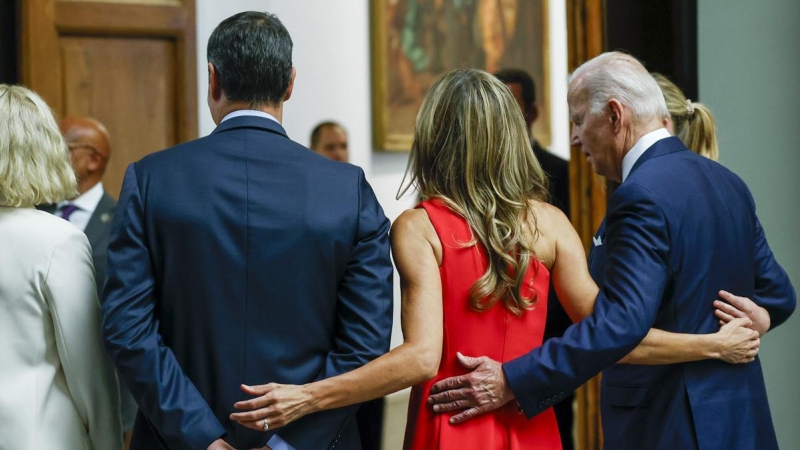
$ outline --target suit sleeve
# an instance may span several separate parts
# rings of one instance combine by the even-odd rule
[[[771,329],[783,324],[796,309],[796,292],[784,269],[778,264],[767,242],[765,234],[760,222],[756,216],[755,273],[755,281],[754,302],[763,307],[770,313]]]
[[[76,229],[63,237],[56,247],[51,258],[43,290],[53,318],[56,345],[70,395],[89,435],[94,449],[122,449],[122,428],[120,414],[118,383],[112,364],[103,347],[100,325],[100,308],[98,304],[89,244],[85,235]]]
[[[327,378],[351,371],[386,353],[389,349],[391,333],[393,308],[392,285],[393,268],[390,256],[389,232],[390,224],[362,172],[359,168],[358,178],[359,200],[358,223],[355,240],[344,275],[339,285],[337,329],[333,348],[327,357],[325,372],[320,378]],[[277,434],[298,450],[316,450],[320,442],[331,442],[329,446],[335,446],[340,432],[347,420],[354,420],[354,414],[359,405],[353,405],[348,407],[317,413],[304,418],[302,427],[288,427]]]
[[[618,361],[636,347],[646,335],[655,320],[669,275],[669,246],[667,222],[659,206],[654,202],[650,193],[640,186],[632,184],[621,186],[611,199],[606,224],[606,241],[608,256],[605,277],[606,283],[598,295],[593,313],[584,320],[569,327],[561,339],[552,339],[525,355],[503,365],[508,382],[526,416],[530,418],[555,404],[597,373]]]
[[[122,378],[147,419],[157,431],[166,447],[179,450],[204,449],[226,432],[202,396],[180,367],[171,349],[164,345],[158,332],[158,323],[154,313],[157,301],[154,290],[155,283],[150,254],[147,244],[144,217],[144,204],[134,164],[126,170],[108,251],[107,280],[102,304],[103,330],[106,346]]]

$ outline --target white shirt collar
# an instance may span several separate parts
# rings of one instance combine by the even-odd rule
[[[643,153],[658,141],[671,136],[667,129],[661,128],[646,134],[640,138],[627,154],[623,157],[622,166],[622,182],[624,182],[638,159],[640,158]]]
[[[81,195],[73,200],[69,201],[64,201],[57,204],[57,208],[61,208],[63,205],[72,204],[78,207],[82,211],[89,213],[89,215],[93,214],[103,196],[104,191],[102,182],[98,182],[97,184]]]
[[[268,113],[262,111],[254,110],[242,109],[244,110],[238,110],[228,113],[220,122],[220,124],[225,121],[236,117],[245,116],[255,116],[269,119],[274,121],[279,124],[280,123],[275,117]]]

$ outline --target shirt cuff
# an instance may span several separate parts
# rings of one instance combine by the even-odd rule
[[[275,434],[270,439],[266,444],[273,450],[297,450],[282,439],[279,435]]]

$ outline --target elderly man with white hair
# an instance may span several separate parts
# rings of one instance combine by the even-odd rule
[[[502,365],[485,357],[467,359],[474,372],[438,382],[429,401],[438,412],[466,409],[450,419],[456,424],[515,399],[528,418],[537,415],[603,369],[602,408],[605,447],[609,449],[778,449],[759,361],[735,365],[712,359],[676,364],[648,365],[616,364],[641,342],[651,327],[679,333],[703,334],[715,331],[719,325],[714,312],[729,321],[730,306],[713,301],[718,295],[729,298],[725,290],[752,298],[758,307],[748,308],[754,329],[762,333],[784,322],[796,307],[796,294],[788,276],[774,258],[756,214],[753,198],[744,182],[728,169],[688,150],[677,137],[671,137],[661,122],[668,114],[660,89],[639,61],[629,55],[613,52],[598,56],[578,68],[570,81],[568,99],[572,126],[572,145],[579,146],[597,173],[622,184],[609,199],[606,218],[595,239],[589,264],[600,289],[592,315],[570,327],[561,339],[552,339],[526,355]]]

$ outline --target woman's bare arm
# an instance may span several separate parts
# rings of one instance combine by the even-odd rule
[[[395,264],[400,275],[401,291],[401,317],[404,343],[386,354],[351,372],[302,386],[271,384],[253,387],[242,386],[245,391],[259,397],[234,404],[235,408],[246,412],[232,414],[231,418],[250,428],[263,430],[263,420],[267,419],[270,429],[283,426],[308,414],[358,403],[383,396],[431,378],[438,372],[441,357],[443,332],[442,292],[437,253],[441,252],[438,239],[425,211],[418,209],[404,212],[394,223],[391,234],[392,251]]]

